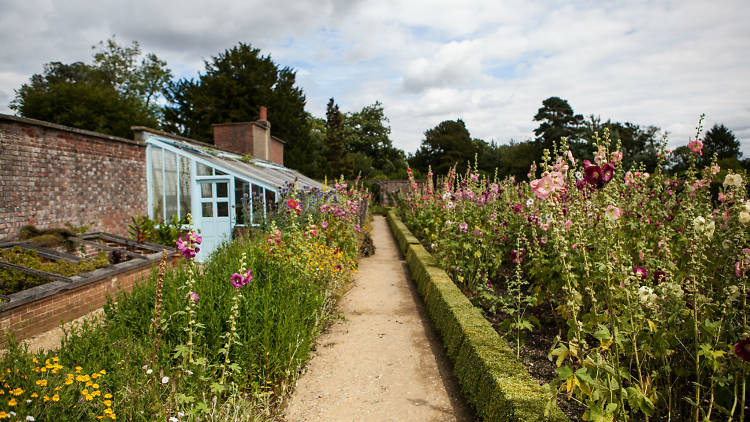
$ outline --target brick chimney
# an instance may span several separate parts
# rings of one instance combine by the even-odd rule
[[[252,122],[246,122],[219,124],[213,124],[214,138],[214,144],[218,147],[244,156],[249,155],[261,159],[274,162],[283,165],[283,141],[272,137],[270,132],[271,126],[267,119],[267,108],[264,106],[260,106],[259,120]]]

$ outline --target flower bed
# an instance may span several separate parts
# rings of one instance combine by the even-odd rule
[[[750,371],[747,274],[750,267],[750,205],[742,176],[733,174],[721,175],[717,164],[697,171],[694,156],[687,174],[677,179],[662,172],[667,153],[662,149],[659,166],[650,175],[644,168],[622,169],[618,147],[606,137],[595,142],[599,150],[591,163],[572,156],[564,143],[530,173],[531,183],[489,179],[470,169],[461,177],[454,170],[437,184],[414,189],[402,199],[400,211],[406,223],[430,250],[454,281],[496,323],[496,328],[514,344],[517,355],[529,333],[550,324],[559,332],[548,352],[557,369],[548,389],[584,406],[583,420],[707,420],[745,417],[747,376]],[[720,182],[717,202],[711,199],[710,182]],[[701,146],[692,144],[691,151],[698,155]]]
[[[0,362],[4,377],[0,411],[41,420],[86,420],[107,419],[140,420],[271,420],[279,400],[294,382],[308,358],[313,341],[329,316],[337,294],[351,278],[355,268],[358,221],[348,207],[343,214],[320,213],[320,208],[344,209],[347,201],[358,201],[363,193],[339,185],[334,192],[321,195],[321,202],[310,208],[297,190],[288,191],[283,201],[294,200],[296,206],[283,207],[280,223],[248,238],[238,239],[217,250],[201,268],[190,259],[200,246],[200,235],[192,233],[177,243],[187,261],[167,272],[164,264],[147,282],[121,294],[105,307],[105,318],[98,326],[86,325],[67,333],[57,354],[29,354],[14,345]]]

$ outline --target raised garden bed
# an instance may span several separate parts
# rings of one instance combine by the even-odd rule
[[[174,249],[150,243],[139,243],[123,237],[106,233],[98,232],[69,238],[76,246],[74,250],[79,256],[22,242],[12,242],[0,243],[0,277],[6,277],[0,297],[0,330],[13,332],[18,338],[25,338],[55,327],[63,320],[76,318],[103,305],[107,295],[119,290],[128,289],[139,279],[148,275],[164,249],[171,256],[176,256]],[[11,289],[9,284],[16,284],[24,289]],[[0,339],[0,346],[6,341],[3,335]]]

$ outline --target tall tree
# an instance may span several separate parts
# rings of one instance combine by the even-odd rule
[[[609,129],[609,140],[620,142],[623,155],[623,167],[627,169],[638,163],[643,163],[648,171],[653,171],[657,164],[657,152],[660,140],[659,135],[660,129],[655,126],[647,126],[643,128],[637,124],[629,122],[622,123],[609,120],[605,123],[601,123],[601,118],[591,115],[585,124],[586,128],[584,133],[584,137],[590,140],[594,138],[594,131],[601,137],[604,133],[604,129]],[[580,157],[590,159],[593,152],[593,146],[587,154]]]
[[[562,137],[566,137],[571,145],[579,141],[583,133],[584,123],[584,119],[582,115],[574,113],[572,108],[567,101],[558,97],[551,97],[546,99],[542,102],[542,106],[534,117],[534,121],[541,122],[539,127],[533,131],[537,137],[536,141],[542,148],[546,148],[551,150],[554,142],[559,141]]]
[[[462,119],[457,119],[456,121],[448,120],[442,122],[435,127],[426,131],[421,146],[409,160],[409,165],[425,174],[430,165],[436,174],[445,174],[453,165],[463,165],[473,161],[476,148]]]
[[[347,113],[344,120],[344,130],[347,148],[352,156],[355,174],[360,174],[364,177],[376,177],[380,178],[394,176],[404,172],[406,168],[405,154],[394,146],[390,137],[391,129],[388,125],[389,120],[385,115],[383,105],[377,101],[373,104],[363,107],[361,111],[352,113]]]
[[[324,173],[330,178],[336,178],[342,175],[346,178],[351,178],[353,174],[353,164],[347,150],[344,132],[344,117],[339,108],[332,97],[327,104],[326,123],[326,139],[328,167]]]
[[[138,64],[137,59],[141,53],[136,41],[131,47],[122,48],[111,38],[105,47],[94,54],[94,63],[89,65],[81,62],[66,64],[59,62],[46,63],[42,74],[35,74],[17,90],[15,98],[9,107],[22,116],[124,137],[132,136],[130,126],[137,125],[158,127],[159,109],[149,102],[169,77],[170,72],[165,63],[153,55],[149,55]],[[127,83],[128,80],[139,81],[139,87],[134,83]]]
[[[703,153],[702,160],[705,164],[709,163],[712,158],[714,153],[718,154],[718,159],[734,158],[739,159],[742,155],[740,148],[740,142],[732,132],[724,125],[715,124],[706,134],[703,141]]]
[[[310,134],[309,114],[305,112],[306,99],[302,89],[296,86],[296,72],[288,67],[279,68],[268,55],[262,55],[260,50],[248,44],[240,43],[205,62],[205,72],[196,79],[183,79],[170,83],[165,94],[169,103],[164,110],[166,129],[196,139],[212,142],[212,124],[257,120],[260,106],[268,106],[268,119],[272,126],[273,134],[287,142],[285,149],[285,165],[304,171],[309,164],[307,146]]]

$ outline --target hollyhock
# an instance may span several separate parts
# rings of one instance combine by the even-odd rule
[[[606,151],[604,147],[600,145],[598,148],[598,150],[594,155],[594,160],[597,165],[602,165],[602,163],[606,162]]]
[[[741,186],[742,183],[742,179],[741,175],[737,174],[727,174],[723,183],[724,188],[726,188],[732,186]]]
[[[702,156],[702,152],[703,144],[701,141],[696,139],[697,140],[690,140],[688,146],[691,152],[696,153]]]
[[[624,182],[625,186],[629,186],[635,183],[635,180],[633,174],[629,169],[625,174],[625,177]]]
[[[643,267],[639,266],[635,266],[633,269],[633,273],[642,280],[642,281],[646,279],[647,275],[647,270]]]
[[[621,161],[623,157],[623,155],[621,151],[616,151],[611,154],[612,162],[614,162],[616,163]]]
[[[289,199],[287,202],[287,205],[289,209],[295,211],[299,217],[300,214],[301,215],[302,210],[301,206],[299,202],[293,199]]]
[[[735,345],[735,352],[739,358],[745,361],[750,361],[750,337],[740,341]]]
[[[654,281],[655,283],[659,283],[669,277],[669,274],[661,270],[656,270],[654,273]]]
[[[531,181],[530,185],[534,193],[539,199],[546,200],[549,196],[556,188],[556,182],[548,172],[542,178]]]
[[[322,229],[327,229],[329,225],[328,221],[323,221],[322,223],[321,221],[321,225],[320,223]]]
[[[721,168],[718,164],[712,164],[711,168],[710,170],[712,175],[714,176],[718,174],[720,172]]]
[[[250,283],[253,277],[249,268],[244,275],[237,273],[233,274],[230,279],[231,284],[236,288],[240,288]]]
[[[199,246],[202,241],[202,237],[195,232],[191,232],[184,238],[180,237],[176,242],[176,245],[181,254],[187,259],[193,259],[200,250]]]
[[[464,233],[468,231],[468,224],[465,222],[461,222],[458,226],[459,231],[464,232]]]
[[[198,299],[199,299],[199,295],[195,292],[190,292],[189,295],[193,303],[197,303]]]
[[[619,219],[621,217],[622,213],[622,209],[613,205],[608,205],[606,210],[605,211],[605,215],[609,218],[615,221]]]
[[[614,176],[614,172],[615,168],[613,164],[609,163],[605,163],[601,168],[601,180],[603,184],[607,184],[610,180],[611,181]]]

